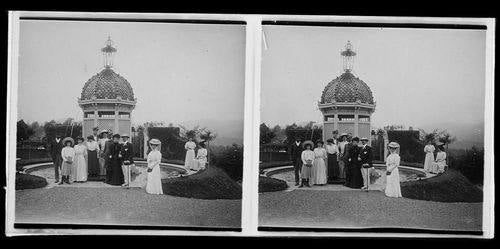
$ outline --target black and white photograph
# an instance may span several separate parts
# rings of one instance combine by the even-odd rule
[[[17,104],[17,117],[15,201],[15,225],[22,227],[53,225],[93,225],[145,227],[164,227],[238,230],[241,226],[241,209],[243,157],[243,123],[245,55],[245,23],[196,23],[72,20],[49,20],[21,19],[19,23],[19,42]]]
[[[294,24],[283,25],[277,23],[263,24],[259,174],[259,229],[273,231],[287,229],[303,231],[310,229],[406,229],[481,234],[483,230],[483,197],[486,58],[486,29],[479,27],[464,28],[430,27],[409,28],[401,27],[359,27]]]

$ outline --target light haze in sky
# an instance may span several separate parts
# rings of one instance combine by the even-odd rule
[[[65,119],[71,117],[81,121],[83,114],[77,102],[85,82],[103,69],[103,58],[100,51],[109,35],[117,48],[114,58],[113,70],[127,79],[133,88],[137,102],[136,109],[132,112],[133,124],[141,124],[148,121],[162,121],[166,123],[181,124],[186,121],[207,120],[230,121],[243,120],[244,93],[245,31],[244,25],[155,23],[64,21],[40,21],[22,20],[20,26],[18,101],[18,118],[29,122],[36,121],[40,122]]]
[[[267,47],[262,53],[261,106],[261,121],[271,126],[313,121],[322,124],[322,116],[317,106],[324,88],[328,83],[342,73],[342,59],[340,54],[347,42],[351,42],[357,54],[354,61],[354,74],[368,84],[372,91],[376,104],[376,109],[372,117],[372,127],[379,127],[394,124],[417,127],[440,123],[469,124],[484,121],[485,69],[485,54],[486,32],[481,30],[420,29],[331,27],[285,26],[263,26]]]

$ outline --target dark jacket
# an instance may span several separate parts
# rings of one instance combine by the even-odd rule
[[[361,164],[367,164],[370,166],[368,167],[373,167],[372,160],[373,160],[372,149],[369,145],[367,145],[363,148],[362,148],[360,152]]]
[[[106,158],[108,162],[107,166],[112,164],[115,165],[121,165],[123,157],[122,155],[120,158],[121,152],[121,148],[122,148],[121,144],[112,142],[106,145]]]
[[[133,147],[132,143],[128,142],[126,143],[125,143],[121,146],[121,150],[122,160],[125,161],[129,161],[131,165],[132,164],[134,163],[133,160],[133,155],[134,155],[133,151]]]
[[[59,142],[58,141],[57,143],[55,138],[51,140],[49,144],[50,152],[50,156],[51,154],[52,159],[54,159],[58,156],[62,156],[61,155],[62,148],[65,146],[62,143],[62,139],[63,141],[62,137]]]
[[[344,155],[344,162],[349,166],[356,166],[356,167],[361,165],[359,160],[358,158],[360,154],[360,147],[350,144],[346,145],[346,152]]]
[[[290,152],[292,161],[300,160],[302,153],[303,149],[302,147],[302,143],[298,144],[300,145],[298,147],[294,141],[291,146]]]

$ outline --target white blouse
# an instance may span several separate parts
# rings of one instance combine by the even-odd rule
[[[442,151],[441,151],[437,153],[435,161],[439,163],[444,163],[446,159],[446,153]]]
[[[158,165],[160,164],[162,155],[161,154],[158,150],[153,150],[148,154],[147,158],[148,168],[152,169]]]
[[[95,150],[99,151],[99,145],[96,141],[92,141],[92,142],[87,141],[87,149],[91,151],[95,151]]]
[[[326,151],[325,148],[319,147],[314,149],[315,158],[321,158],[326,159],[327,157]]]
[[[338,154],[339,152],[338,146],[335,144],[330,144],[332,145],[327,144],[326,146],[326,150],[328,154]]]
[[[207,149],[203,148],[199,148],[201,149],[198,149],[197,156],[198,159],[203,159],[207,157]]]
[[[424,152],[428,153],[432,153],[436,150],[435,149],[433,145],[426,145],[424,148]]]
[[[309,150],[304,150],[301,155],[301,157],[303,164],[311,164],[315,158],[315,153],[313,151]],[[311,162],[308,162],[309,161]]]
[[[392,171],[397,167],[400,165],[400,156],[398,154],[394,153],[395,154],[391,154],[388,156],[386,161],[387,171],[391,172]]]
[[[345,152],[345,146],[348,142],[346,141],[342,141],[344,142],[340,142],[339,145],[339,152],[342,154],[346,153]]]
[[[196,144],[192,141],[189,141],[185,143],[185,149],[188,150],[194,150],[196,148]]]
[[[86,156],[87,154],[87,149],[85,145],[75,145],[74,148],[75,154],[82,155]]]
[[[72,162],[73,161],[75,156],[75,152],[74,148],[70,147],[63,147],[61,154],[63,161],[67,162],[70,161]]]

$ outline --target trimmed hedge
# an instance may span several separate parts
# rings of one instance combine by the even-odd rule
[[[15,189],[18,190],[29,189],[42,188],[46,186],[48,184],[45,178],[33,175],[20,173],[16,173]]]
[[[399,155],[400,155],[402,161],[414,163],[422,163],[425,158],[424,145],[419,141],[420,136],[420,132],[417,130],[388,130],[387,133],[389,142],[395,141],[400,144],[400,151]]]
[[[224,171],[216,167],[210,167],[199,172],[185,177],[169,178],[162,180],[163,190],[164,194],[182,197],[201,199],[241,199],[242,195],[242,187],[228,176]]]
[[[482,190],[474,185],[464,176],[459,172],[453,169],[449,169],[443,173],[434,177],[426,179],[415,181],[402,182],[401,185],[402,196],[406,198],[442,202],[482,202],[483,198],[483,194]]]
[[[288,188],[288,186],[286,182],[282,180],[274,178],[262,176],[260,176],[259,179],[259,193],[267,192],[282,191]]]

